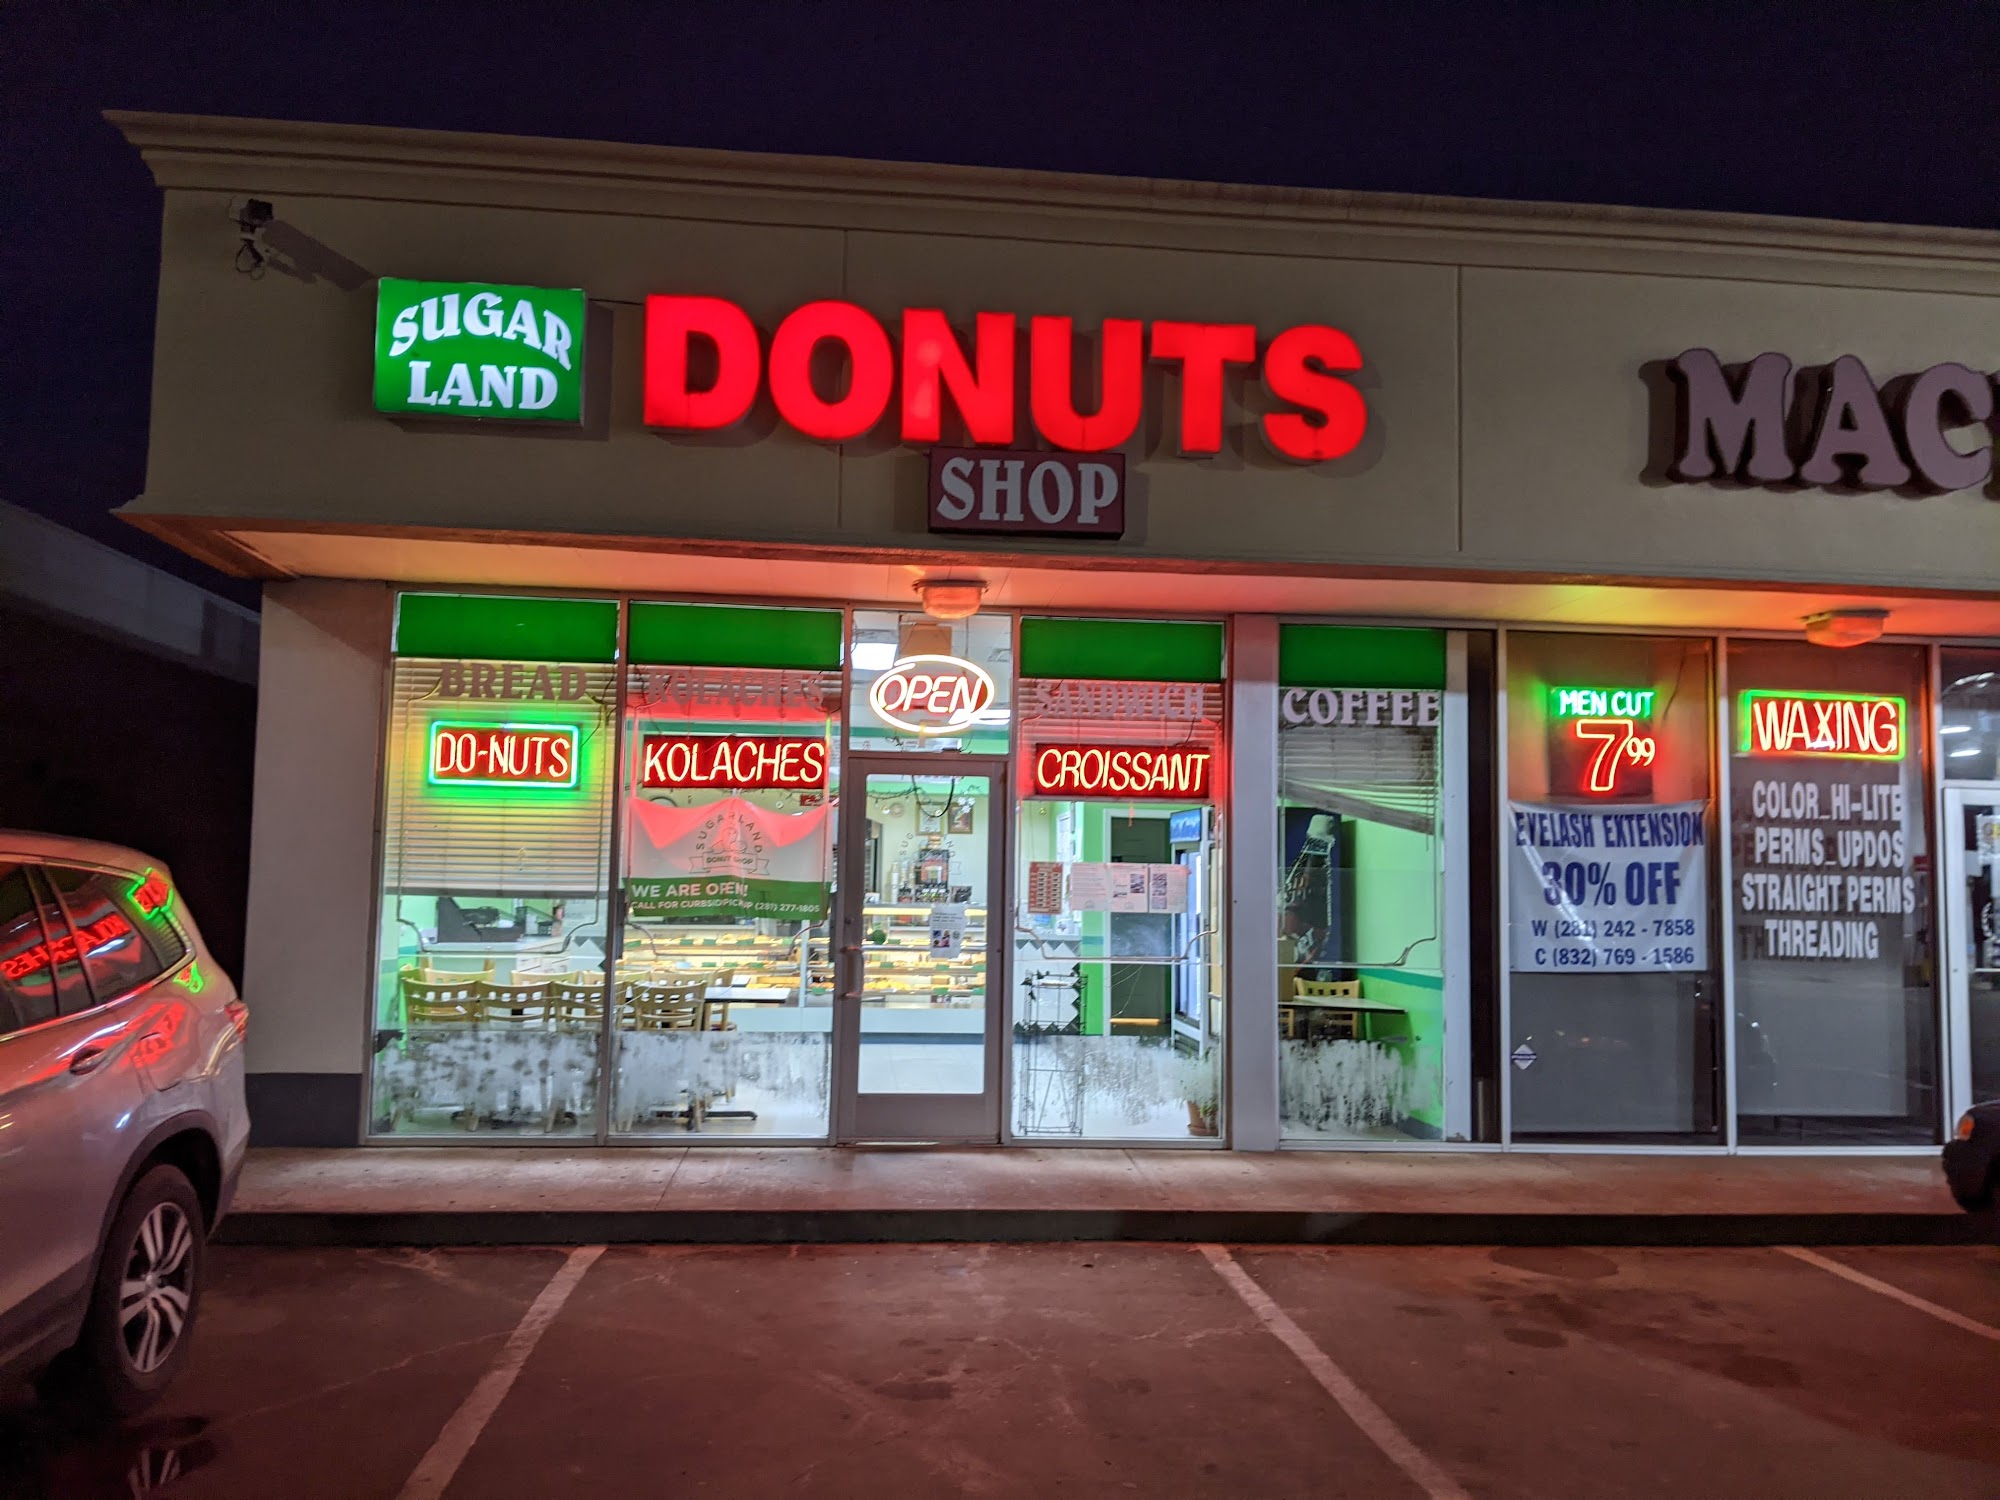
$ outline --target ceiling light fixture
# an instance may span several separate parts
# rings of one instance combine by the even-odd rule
[[[1887,609],[1862,607],[1844,607],[1817,612],[1804,617],[1805,634],[1809,643],[1836,648],[1847,648],[1876,641],[1883,635],[1889,614]]]
[[[987,586],[982,579],[938,579],[920,581],[914,587],[921,601],[925,613],[938,620],[956,620],[966,618],[978,612]]]

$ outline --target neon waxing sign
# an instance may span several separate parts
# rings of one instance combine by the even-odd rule
[[[384,278],[379,282],[375,346],[374,405],[385,413],[576,423],[581,420],[583,345],[587,305],[582,290],[460,283],[423,282]]]
[[[828,749],[825,739],[798,737],[690,735],[647,735],[642,740],[640,785],[644,788],[676,789],[721,787],[736,790],[824,790],[828,779]]]
[[[574,726],[538,724],[473,725],[436,722],[431,727],[427,774],[432,785],[575,788],[578,778],[578,731]]]
[[[1566,738],[1578,748],[1563,758],[1573,764],[1582,761],[1575,774],[1577,789],[1593,796],[1643,795],[1651,791],[1651,770],[1657,758],[1658,742],[1649,729],[1657,697],[1656,689],[1551,686],[1549,692],[1551,716],[1566,725]]]
[[[976,663],[948,655],[920,654],[898,659],[871,684],[868,699],[871,709],[882,722],[894,729],[920,736],[938,736],[959,733],[970,727],[994,701],[996,689],[993,677]]]
[[[1896,761],[1905,755],[1907,706],[1903,697],[1882,695],[1746,690],[1739,695],[1740,750],[1747,755]]]
[[[646,425],[682,432],[728,428],[745,419],[763,388],[787,426],[823,442],[846,442],[877,427],[895,401],[900,439],[910,445],[943,442],[946,395],[972,446],[1011,449],[1017,432],[1016,369],[1022,345],[1020,321],[1012,312],[977,313],[968,349],[938,308],[904,309],[896,343],[876,316],[849,301],[808,302],[781,319],[767,342],[742,306],[713,296],[655,295],[646,299],[643,411]],[[1140,427],[1148,361],[1178,371],[1178,451],[1193,457],[1216,455],[1224,444],[1226,390],[1234,370],[1255,372],[1278,408],[1254,422],[1274,452],[1307,463],[1339,458],[1359,446],[1368,425],[1364,397],[1342,374],[1360,370],[1364,361],[1352,337],[1337,328],[1311,324],[1289,327],[1262,343],[1253,324],[1104,319],[1094,333],[1094,410],[1077,409],[1077,331],[1069,316],[1030,316],[1026,321],[1028,417],[1050,447],[1080,454],[1120,449]],[[838,395],[827,389],[830,371],[814,367],[823,345],[838,350],[849,375]]]

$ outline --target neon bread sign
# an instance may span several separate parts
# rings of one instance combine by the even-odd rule
[[[969,353],[941,310],[917,308],[901,312],[899,349],[876,316],[851,302],[826,300],[807,303],[781,319],[767,344],[744,309],[724,298],[659,294],[646,299],[643,411],[648,426],[681,431],[721,430],[743,420],[764,388],[786,425],[825,443],[848,441],[874,429],[887,415],[900,380],[899,435],[905,444],[941,443],[947,394],[971,445],[1010,448],[1017,432],[1016,371],[1021,329],[1013,312],[977,313]],[[1178,450],[1186,456],[1213,456],[1223,448],[1225,390],[1232,369],[1256,370],[1265,389],[1282,407],[1256,419],[1264,438],[1278,454],[1307,463],[1338,458],[1356,449],[1367,431],[1364,397],[1341,373],[1358,371],[1364,361],[1352,337],[1337,328],[1310,324],[1286,328],[1261,345],[1253,324],[1104,319],[1095,333],[1095,409],[1076,408],[1077,337],[1070,317],[1036,315],[1027,319],[1028,416],[1046,444],[1067,452],[1096,453],[1121,448],[1140,427],[1147,361],[1174,366],[1179,374]],[[841,349],[849,375],[843,394],[825,395],[812,370],[822,345]]]

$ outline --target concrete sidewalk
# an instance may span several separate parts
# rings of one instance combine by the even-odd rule
[[[414,1148],[252,1151],[224,1241],[261,1244],[688,1243],[1143,1240],[1247,1243],[1680,1245],[1992,1243],[1998,1237],[1990,1217],[1963,1215],[1948,1197],[1934,1156],[1712,1157],[1504,1153],[1289,1152],[1268,1154],[1104,1149],[772,1149],[669,1146],[611,1150]]]

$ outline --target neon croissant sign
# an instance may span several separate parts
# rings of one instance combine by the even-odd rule
[[[966,344],[938,308],[905,309],[894,337],[872,313],[848,301],[822,300],[800,306],[780,321],[767,342],[741,306],[713,296],[654,295],[646,301],[643,413],[648,426],[681,431],[726,429],[742,420],[765,388],[783,422],[810,438],[839,443],[874,430],[895,406],[901,441],[922,446],[942,442],[947,397],[973,446],[1011,448],[1019,425],[1016,373],[1023,333],[1013,312],[979,312]],[[1308,462],[1336,459],[1358,446],[1368,426],[1364,397],[1343,375],[1360,369],[1363,357],[1347,332],[1320,324],[1295,325],[1262,342],[1252,324],[1106,318],[1096,329],[1095,350],[1080,357],[1072,318],[1034,315],[1026,320],[1028,419],[1048,446],[1071,452],[1105,452],[1125,445],[1140,425],[1148,361],[1177,371],[1179,452],[1195,457],[1217,454],[1223,443],[1225,388],[1234,374],[1255,375],[1279,408],[1256,419],[1266,442],[1283,456]],[[1098,395],[1087,411],[1076,403],[1080,372]],[[842,389],[822,352],[837,352],[848,373]]]

